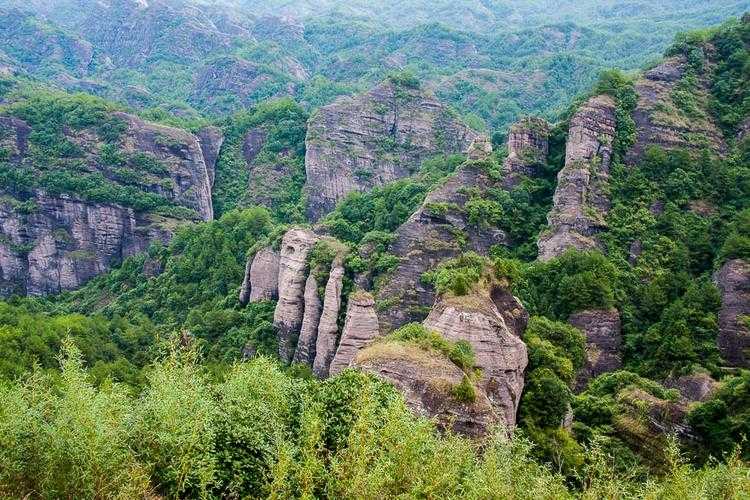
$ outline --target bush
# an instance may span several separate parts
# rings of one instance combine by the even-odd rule
[[[429,330],[419,323],[410,323],[396,330],[388,335],[388,339],[412,343],[417,345],[423,349],[434,349],[442,353],[467,374],[471,374],[475,363],[475,359],[472,347],[467,341],[462,340],[454,342],[446,339],[438,333]]]

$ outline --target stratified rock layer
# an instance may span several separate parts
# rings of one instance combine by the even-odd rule
[[[574,313],[569,317],[569,323],[583,332],[586,340],[586,359],[585,366],[578,372],[576,380],[576,389],[580,391],[584,389],[588,381],[604,373],[619,370],[622,366],[621,346],[622,342],[620,315],[616,309],[609,310],[587,310]]]
[[[724,359],[732,366],[750,368],[750,314],[750,261],[739,259],[734,259],[726,262],[716,274],[714,278],[721,293],[722,304],[719,313],[719,333],[717,341],[719,349]]]
[[[250,302],[256,302],[262,300],[276,300],[278,297],[278,289],[279,267],[280,256],[278,252],[272,248],[267,247],[258,251],[255,255],[248,259],[245,275],[240,293],[239,300],[243,306]]]
[[[481,377],[477,384],[486,394],[500,421],[511,429],[515,424],[517,410],[524,384],[524,371],[528,362],[526,345],[510,331],[503,317],[490,297],[476,293],[465,297],[442,297],[436,304],[424,322],[424,326],[439,333],[449,340],[454,341],[464,340],[471,344],[476,358],[476,367],[481,370]]]
[[[281,243],[278,282],[279,298],[274,314],[274,325],[277,329],[279,341],[279,356],[282,361],[289,362],[292,357],[294,345],[302,323],[304,311],[304,290],[307,273],[307,258],[310,251],[317,240],[317,236],[309,230],[295,228],[288,231],[284,236]]]
[[[322,311],[318,328],[313,366],[313,373],[320,378],[328,377],[330,365],[335,353],[338,336],[338,327],[337,323],[341,301],[341,294],[343,283],[344,270],[340,263],[333,262],[325,292]]]
[[[303,363],[312,366],[315,358],[316,346],[318,331],[318,327],[320,320],[322,305],[321,301],[318,295],[318,284],[312,273],[307,278],[304,293],[304,314],[300,333],[293,360],[296,363]]]
[[[330,376],[334,376],[349,366],[357,353],[379,335],[378,319],[375,310],[375,302],[372,296],[366,292],[358,291],[350,296],[347,309],[345,322],[342,333],[340,342],[330,368]]]
[[[549,123],[542,119],[534,117],[529,117],[519,121],[512,126],[508,133],[507,145],[508,155],[503,163],[504,183],[506,187],[511,187],[518,183],[521,176],[533,177],[539,175],[538,166],[546,162],[549,152],[549,136],[550,128]]]
[[[553,200],[553,207],[548,216],[549,229],[539,236],[539,259],[546,261],[558,256],[570,247],[582,250],[592,249],[599,246],[594,235],[606,227],[604,219],[610,207],[607,191],[616,120],[614,100],[608,96],[598,96],[590,99],[581,107],[571,120],[566,148],[565,165],[558,175],[558,181]]]
[[[307,215],[312,220],[317,220],[334,208],[337,201],[352,191],[363,191],[415,173],[423,159],[440,154],[459,153],[465,151],[477,134],[459,121],[431,94],[418,88],[386,81],[359,96],[340,98],[330,105],[320,108],[310,119],[307,130],[305,163],[307,178],[306,191],[308,199]]]

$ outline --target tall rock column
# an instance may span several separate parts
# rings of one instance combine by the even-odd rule
[[[558,175],[558,181],[553,200],[553,207],[548,217],[549,228],[541,234],[538,243],[540,260],[546,261],[558,256],[570,247],[585,250],[599,247],[595,235],[606,227],[605,218],[610,206],[607,190],[616,122],[614,101],[610,96],[602,95],[589,99],[578,111],[571,120],[566,148],[565,165]]]
[[[538,166],[546,162],[549,152],[549,140],[550,126],[546,120],[535,117],[527,117],[512,125],[508,134],[507,145],[508,155],[503,163],[504,187],[511,188],[519,183],[521,176],[533,177],[539,175]]]
[[[307,278],[304,293],[304,313],[300,335],[294,355],[293,361],[296,363],[302,363],[312,366],[315,357],[318,328],[321,314],[322,304],[318,294],[318,284],[312,272]]]
[[[252,257],[248,259],[244,278],[240,292],[239,301],[243,306],[250,302],[256,302],[262,300],[275,300],[278,296],[278,288],[279,266],[280,257],[278,252],[269,246],[258,251]]]
[[[719,333],[717,341],[719,349],[724,359],[733,366],[750,368],[750,261],[735,258],[726,262],[716,274],[714,278],[721,293],[721,308],[719,312]]]
[[[274,326],[278,330],[279,348],[279,356],[282,361],[287,362],[291,360],[295,341],[303,320],[304,308],[304,289],[307,272],[307,257],[317,239],[316,235],[308,230],[297,228],[287,231],[282,240],[280,255],[278,281],[279,299],[274,314]]]
[[[334,376],[349,366],[359,351],[379,335],[378,319],[375,310],[375,303],[372,295],[363,291],[357,291],[349,297],[346,318],[340,342],[330,368],[330,376]]]
[[[338,338],[338,328],[337,321],[341,303],[344,269],[340,261],[335,260],[332,265],[329,279],[326,285],[322,312],[318,328],[313,369],[314,374],[320,378],[326,378],[329,373],[329,368],[335,352]]]

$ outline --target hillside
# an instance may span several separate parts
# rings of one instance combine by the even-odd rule
[[[680,23],[714,23],[717,8],[698,2],[561,2],[553,15],[548,1],[459,3],[407,1],[408,21],[390,1],[373,10],[368,2],[111,2],[91,7],[119,13],[118,22],[90,24],[99,11],[81,12],[72,0],[51,11],[45,2],[27,2],[29,39],[0,42],[9,64],[0,84],[0,439],[0,496],[38,498],[743,498],[750,493],[750,50],[750,14],[707,29],[682,33],[642,71],[621,71],[637,67],[635,53],[659,48]],[[143,87],[148,105],[124,98],[133,78],[159,78],[159,68],[172,76],[173,86],[154,80]],[[539,100],[509,89],[521,81],[522,88],[560,89]],[[99,80],[102,97],[72,92],[85,79]],[[623,26],[637,26],[644,38],[622,46]],[[201,88],[180,87],[189,73]],[[471,98],[479,80],[486,98]],[[18,56],[21,44],[36,57]]]

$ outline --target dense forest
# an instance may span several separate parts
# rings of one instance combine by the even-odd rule
[[[41,1],[0,7],[0,439],[0,497],[26,498],[746,498],[750,493],[750,23],[747,2],[721,2],[724,10],[697,2],[526,2],[382,2],[376,10],[367,2],[174,2],[98,4],[112,18],[91,32],[91,17],[66,0],[54,13]],[[140,30],[128,45],[115,35],[127,18]],[[331,211],[310,211],[318,199],[333,200]]]

